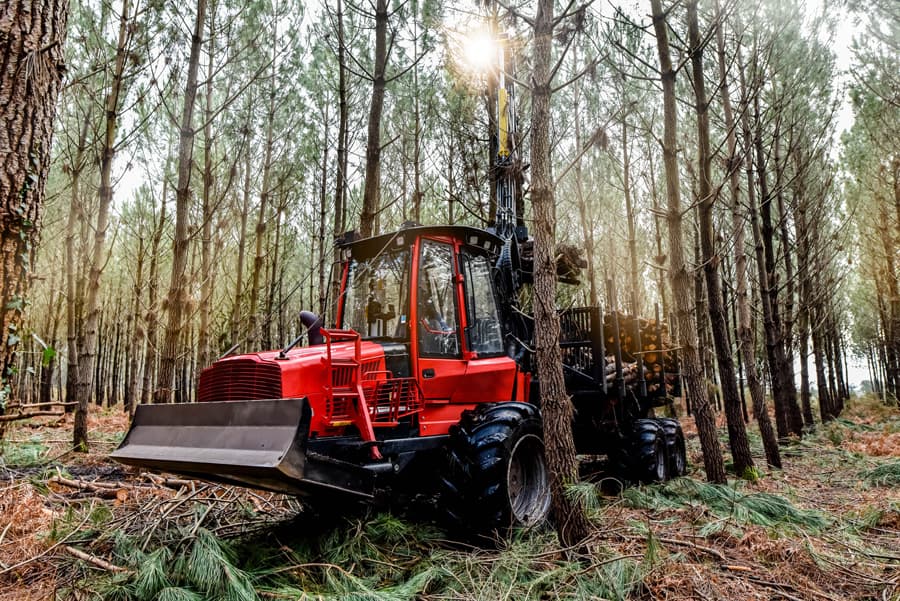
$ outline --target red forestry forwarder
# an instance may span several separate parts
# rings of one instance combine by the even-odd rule
[[[411,226],[387,235],[341,242],[341,283],[333,329],[321,327],[322,320],[311,312],[300,313],[309,346],[298,348],[299,338],[283,349],[221,358],[201,373],[197,404],[139,405],[127,436],[111,457],[123,463],[209,480],[301,495],[321,507],[351,499],[378,505],[428,496],[458,525],[479,532],[538,524],[546,519],[550,504],[549,474],[545,463],[539,389],[531,347],[534,323],[521,301],[532,282],[524,227],[515,228],[511,85],[502,82],[499,91],[499,130],[495,140],[498,173],[498,221],[495,232],[460,226]],[[678,387],[674,360],[658,362],[669,367],[650,371],[641,366],[640,337],[624,350],[615,310],[607,315],[606,336],[599,306],[561,311],[563,361],[567,388],[575,408],[573,434],[579,454],[606,454],[622,476],[628,480],[661,481],[686,472],[684,439],[677,420],[652,418],[653,408],[664,405]],[[623,351],[637,358],[638,373],[628,382],[623,373]],[[577,268],[561,264],[561,280],[576,282]],[[659,336],[652,352],[665,356]]]

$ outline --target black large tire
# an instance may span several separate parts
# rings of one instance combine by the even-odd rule
[[[447,452],[447,461],[441,476],[441,504],[452,524],[470,533],[505,532],[514,527],[535,527],[545,521],[549,512],[551,498],[549,476],[544,455],[541,417],[537,408],[525,403],[505,402],[501,403],[486,403],[473,410],[464,412],[458,425],[451,428]]]
[[[668,449],[669,465],[669,477],[672,478],[684,476],[687,472],[687,462],[685,441],[683,432],[678,420],[671,418],[661,418],[657,420],[665,433],[666,444]]]
[[[631,454],[632,469],[634,470],[633,478],[644,483],[652,483],[663,482],[669,479],[669,466],[668,449],[664,430],[657,420],[651,419],[639,419],[634,422],[632,435]]]

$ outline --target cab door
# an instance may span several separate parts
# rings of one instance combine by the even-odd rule
[[[454,244],[449,241],[422,238],[419,243],[416,274],[414,335],[417,376],[426,404],[448,404],[465,378],[466,366],[463,357],[459,324],[458,295],[458,273],[456,267]]]
[[[453,402],[462,403],[496,402],[525,399],[524,375],[519,372],[515,363],[506,353],[505,345],[491,273],[491,263],[487,255],[463,247],[459,256],[459,263],[462,276],[464,313],[464,353],[467,358],[465,379],[466,385],[454,391]]]

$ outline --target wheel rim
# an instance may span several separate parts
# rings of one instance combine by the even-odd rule
[[[538,524],[546,518],[550,505],[550,494],[549,477],[544,458],[543,443],[539,437],[530,433],[520,438],[513,447],[507,470],[507,491],[513,522],[528,527]]]

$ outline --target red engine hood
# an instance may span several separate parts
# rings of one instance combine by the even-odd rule
[[[280,350],[232,356],[220,360],[201,372],[197,397],[200,402],[274,399],[285,398],[307,398],[314,414],[310,433],[317,433],[326,428],[317,418],[324,414],[325,387],[330,384],[330,375],[325,368],[327,347],[322,345],[292,349],[283,360],[279,358]],[[378,343],[362,341],[360,357],[362,372],[385,371],[384,349]],[[338,360],[353,359],[354,349],[353,343],[332,343],[332,358]]]

